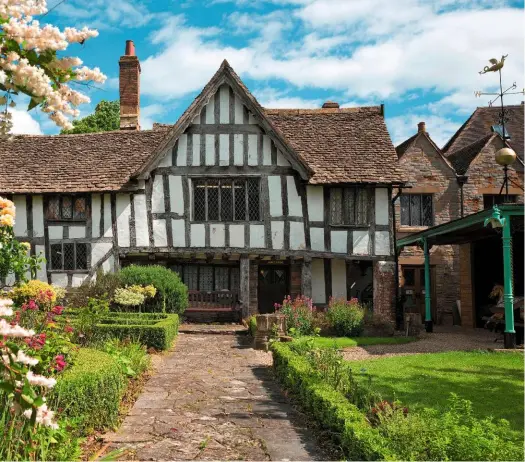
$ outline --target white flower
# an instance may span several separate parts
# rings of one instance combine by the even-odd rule
[[[48,409],[46,404],[44,404],[37,409],[36,420],[35,420],[37,424],[43,425],[51,428],[55,430],[59,428],[58,424],[54,420],[54,412]],[[30,419],[32,415],[33,411],[32,409],[28,409],[23,413],[26,418]]]
[[[17,354],[17,355],[13,357],[13,360],[20,363],[33,366],[34,365],[38,364],[38,359],[34,358],[31,357],[27,355],[20,349]]]
[[[13,337],[30,337],[35,335],[35,331],[25,329],[18,325],[12,326],[8,323],[7,323],[5,319],[0,319],[0,335],[8,336]]]
[[[56,383],[56,379],[49,377],[49,378],[44,376],[35,374],[34,375],[32,371],[29,371],[26,376],[28,380],[31,385],[40,386],[42,386],[48,388],[53,388]]]

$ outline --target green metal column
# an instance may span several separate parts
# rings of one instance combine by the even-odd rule
[[[502,214],[503,228],[502,234],[503,248],[504,291],[504,295],[505,327],[504,338],[505,348],[514,348],[516,345],[516,336],[514,326],[513,286],[513,282],[512,265],[513,265],[512,256],[511,218],[510,215]]]
[[[428,242],[426,238],[423,239],[424,249],[424,256],[425,260],[424,264],[425,280],[425,326],[426,332],[433,332],[433,325],[431,311],[431,295],[430,272],[430,258]]]

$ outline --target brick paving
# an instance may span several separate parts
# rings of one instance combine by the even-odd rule
[[[124,458],[139,460],[327,460],[326,456],[316,444],[315,437],[307,427],[303,417],[289,403],[272,377],[270,353],[252,350],[249,337],[240,335],[194,334],[180,334],[173,350],[163,357],[141,395],[117,432],[105,435],[105,441],[110,443],[108,450],[119,448],[129,449]]]

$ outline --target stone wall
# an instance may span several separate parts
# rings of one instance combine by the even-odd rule
[[[460,299],[461,323],[463,327],[475,327],[475,317],[473,303],[472,265],[472,258],[471,260],[472,253],[470,244],[464,244],[459,246],[460,272]]]
[[[373,308],[374,312],[383,314],[395,321],[395,287],[396,283],[395,278],[395,262],[391,261],[373,261]]]

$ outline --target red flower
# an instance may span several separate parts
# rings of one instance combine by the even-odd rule
[[[66,325],[64,328],[64,332],[69,333],[73,332],[74,330],[70,325]]]
[[[37,350],[41,349],[44,345],[46,340],[46,336],[45,332],[30,338],[27,338],[24,340],[27,345],[31,348]]]
[[[55,363],[54,367],[55,371],[60,372],[67,366],[67,364],[64,359],[64,356],[62,355],[57,355],[54,359]]]
[[[51,311],[53,314],[57,315],[61,315],[65,307],[58,305],[54,307],[53,307]]]
[[[29,302],[22,305],[22,311],[33,310],[31,311],[38,310],[38,308],[39,308],[35,301],[36,300],[31,299]]]

